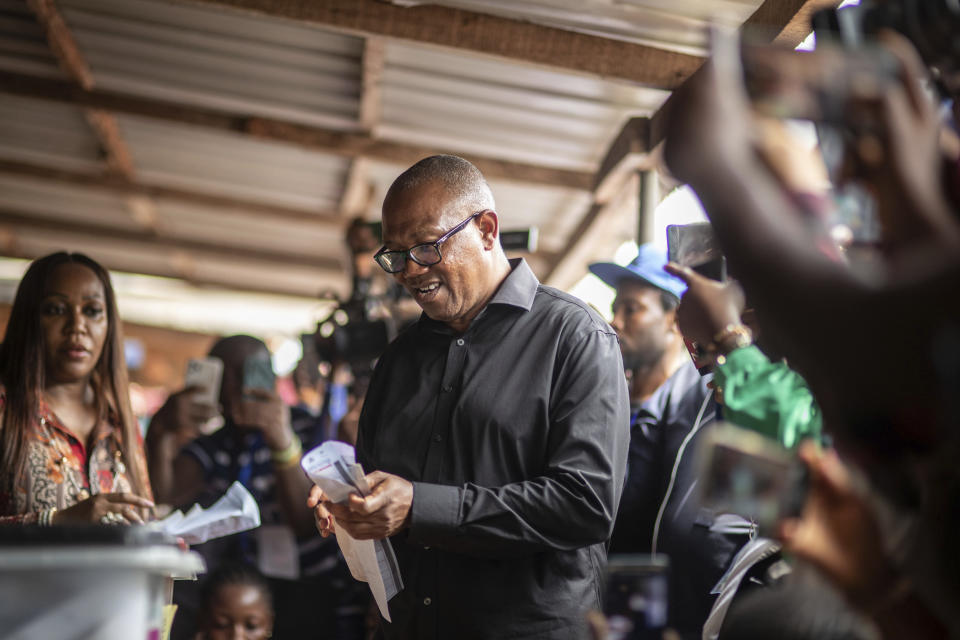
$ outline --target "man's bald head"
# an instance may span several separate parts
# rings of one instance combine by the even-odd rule
[[[393,205],[410,193],[428,185],[437,185],[442,187],[448,199],[450,213],[466,210],[475,211],[496,209],[492,193],[482,173],[469,161],[453,155],[436,155],[421,160],[402,173],[392,184],[386,195],[383,206],[384,212],[389,211]]]

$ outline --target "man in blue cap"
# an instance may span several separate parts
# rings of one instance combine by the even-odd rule
[[[715,598],[710,592],[749,533],[717,528],[711,513],[704,513],[690,496],[697,472],[693,459],[696,441],[716,419],[717,404],[707,384],[711,376],[702,377],[687,352],[676,322],[676,309],[687,284],[665,272],[666,254],[650,244],[641,246],[637,257],[627,266],[605,263],[590,264],[590,271],[616,290],[612,325],[618,335],[631,394],[631,425],[627,475],[610,546],[610,553],[667,553],[671,561],[669,623],[684,638],[698,638]]]
[[[626,266],[610,263],[593,263],[589,268],[591,272],[616,291],[616,297],[612,306],[613,316],[612,326],[618,334],[634,412],[681,367],[690,362],[676,320],[676,309],[687,286],[682,280],[665,272],[666,254],[653,245],[647,244],[640,247],[637,257]]]

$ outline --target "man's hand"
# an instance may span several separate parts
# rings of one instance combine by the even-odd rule
[[[372,539],[382,539],[394,535],[407,526],[413,498],[413,487],[412,483],[398,476],[379,471],[374,471],[365,477],[371,488],[371,494],[363,498],[356,494],[351,495],[348,500],[338,504],[326,501],[321,504],[335,520],[337,526],[345,530],[352,537],[359,540]],[[315,511],[320,529],[320,519],[326,515]],[[332,532],[334,520],[330,520],[327,528]]]
[[[264,441],[267,446],[274,451],[281,451],[290,445],[293,435],[289,420],[289,411],[279,396],[274,392],[263,389],[244,389],[244,397],[233,410],[233,421],[240,427],[259,430],[263,433]]]
[[[740,324],[744,303],[743,291],[734,281],[723,283],[706,278],[689,268],[670,263],[663,268],[669,273],[685,281],[688,286],[677,312],[677,316],[680,330],[684,337],[708,348],[717,334],[730,324]]]

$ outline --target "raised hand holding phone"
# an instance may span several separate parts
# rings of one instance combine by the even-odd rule
[[[289,411],[275,390],[275,376],[268,354],[254,353],[244,360],[243,375],[242,398],[234,409],[233,419],[238,427],[262,431],[265,443],[274,451],[284,450],[292,444],[293,435],[289,418]]]

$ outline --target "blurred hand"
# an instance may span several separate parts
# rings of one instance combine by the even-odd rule
[[[741,323],[741,316],[744,305],[744,295],[739,285],[733,281],[723,283],[710,279],[695,272],[691,268],[669,263],[663,268],[669,273],[683,280],[689,285],[676,312],[680,330],[684,337],[706,347],[711,345],[715,336],[728,325]]]
[[[278,395],[271,390],[255,389],[243,389],[243,398],[233,407],[232,418],[237,427],[260,430],[263,435],[265,444],[272,449],[278,451],[286,448],[292,441],[293,433],[290,423],[289,410]]]
[[[755,117],[753,123],[757,132],[757,151],[767,166],[778,178],[785,188],[794,193],[817,194],[826,195],[831,189],[830,180],[821,154],[817,148],[809,148],[788,129],[784,121],[767,117]]]
[[[314,510],[314,516],[317,528],[321,536],[325,538],[332,534],[336,533],[335,522],[332,515],[323,504],[327,501],[326,496],[318,486],[314,485],[310,490],[307,502],[307,507]]]
[[[122,523],[131,524],[144,524],[145,520],[143,513],[153,509],[155,505],[151,501],[129,493],[108,493],[95,495],[70,507],[55,513],[53,519],[54,524],[101,524],[101,519],[108,514],[117,514],[122,517]]]
[[[336,520],[336,526],[346,530],[354,539],[382,539],[394,535],[407,526],[413,498],[413,487],[412,483],[398,476],[379,471],[374,471],[365,477],[371,488],[371,494],[365,497],[354,494],[342,503],[337,504],[327,501],[322,504]]]
[[[217,415],[217,409],[210,405],[196,401],[197,392],[203,391],[200,387],[192,386],[170,395],[164,404],[151,419],[147,435],[147,439],[154,440],[160,438],[172,441],[172,449],[176,452],[184,445],[201,435],[200,429],[202,425]]]
[[[807,560],[817,567],[843,591],[854,605],[866,608],[882,600],[897,585],[897,576],[883,549],[880,528],[868,504],[855,490],[849,473],[833,451],[819,452],[816,446],[809,441],[800,446],[799,455],[809,468],[810,482],[808,496],[800,518],[783,520],[780,525],[780,535],[785,549]]]
[[[951,212],[942,178],[942,160],[940,142],[940,121],[935,106],[920,84],[921,78],[927,77],[926,68],[913,46],[904,36],[892,31],[885,31],[878,36],[882,46],[890,52],[900,64],[899,82],[893,83],[882,92],[878,105],[857,105],[861,108],[876,110],[882,123],[881,142],[883,149],[882,164],[866,169],[865,176],[876,196],[885,237],[898,243],[932,239],[956,242],[960,236],[960,228]]]
[[[671,174],[679,180],[695,185],[703,178],[709,179],[714,172],[718,157],[734,166],[742,159],[746,160],[754,155],[752,147],[752,115],[740,75],[729,68],[730,62],[722,58],[710,59],[673,94],[667,104],[667,117],[665,134],[664,159]]]

